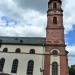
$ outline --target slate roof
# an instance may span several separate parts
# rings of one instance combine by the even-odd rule
[[[3,44],[19,44],[32,45],[43,45],[45,42],[45,38],[39,37],[0,37],[0,43]]]
[[[4,73],[0,73],[0,75],[8,75],[10,74]]]

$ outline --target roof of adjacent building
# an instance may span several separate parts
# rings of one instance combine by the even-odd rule
[[[0,43],[3,44],[19,44],[32,45],[43,45],[45,42],[45,37],[0,37]]]
[[[4,73],[0,73],[0,75],[8,75],[10,74]]]

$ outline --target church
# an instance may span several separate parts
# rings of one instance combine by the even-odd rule
[[[47,19],[46,36],[46,37],[17,37],[0,37],[0,73],[5,73],[9,75],[68,75],[68,56],[67,58],[68,51],[65,50],[66,44],[65,46],[64,34],[63,17],[63,11],[61,7],[62,1],[60,0],[49,0],[48,3]]]

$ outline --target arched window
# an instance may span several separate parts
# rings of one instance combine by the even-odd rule
[[[5,61],[5,59],[3,58],[1,59],[0,60],[0,72],[4,71],[3,70],[4,65]]]
[[[52,65],[52,75],[58,75],[58,63],[57,62],[53,62]]]
[[[15,52],[18,53],[22,52],[21,51],[20,48],[17,48]]]
[[[54,55],[58,55],[58,51],[54,50],[53,50],[52,54]]]
[[[14,61],[13,59],[12,70],[11,68],[11,73],[17,73],[18,64],[18,60],[16,58]]]
[[[57,3],[53,3],[53,9],[57,9]]]
[[[31,60],[28,62],[27,71],[27,75],[33,75],[33,72],[34,62],[35,61]]]
[[[3,51],[4,52],[8,52],[8,48],[4,48]]]
[[[53,24],[57,24],[57,17],[53,17]]]
[[[30,54],[35,54],[35,50],[33,49],[31,49],[30,52]]]

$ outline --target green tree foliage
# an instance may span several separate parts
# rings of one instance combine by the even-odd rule
[[[69,75],[75,75],[75,68],[69,67]]]

